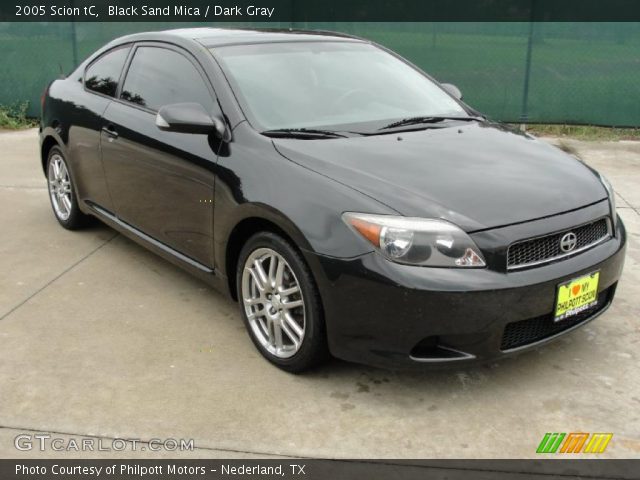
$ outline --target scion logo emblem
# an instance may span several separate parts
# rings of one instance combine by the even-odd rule
[[[560,243],[560,249],[566,253],[570,252],[576,248],[577,242],[577,238],[574,232],[569,232],[562,236]]]

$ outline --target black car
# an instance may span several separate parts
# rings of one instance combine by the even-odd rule
[[[54,212],[62,227],[76,229],[91,215],[237,299],[251,339],[267,360],[292,373],[316,365],[328,356],[392,368],[435,363],[486,361],[537,346],[597,318],[611,303],[624,265],[625,229],[615,212],[613,189],[604,178],[576,158],[529,135],[490,121],[463,103],[457,87],[439,83],[397,55],[368,41],[336,33],[210,29],[206,28],[137,34],[117,39],[94,53],[66,78],[53,81],[44,93],[40,134],[42,163]]]

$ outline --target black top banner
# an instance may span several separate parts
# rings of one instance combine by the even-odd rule
[[[636,0],[256,0],[250,1],[198,0],[29,0],[8,0],[0,4],[0,22],[67,22],[71,21],[122,22],[176,21],[185,22],[339,22],[376,22],[380,21],[413,22],[517,21],[574,22],[640,22],[640,1]]]

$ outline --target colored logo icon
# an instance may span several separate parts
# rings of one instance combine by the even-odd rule
[[[563,453],[585,453],[596,454],[603,453],[607,447],[613,435],[612,433],[595,433],[574,432],[570,433],[546,433],[543,438],[538,447],[536,453],[548,454]]]

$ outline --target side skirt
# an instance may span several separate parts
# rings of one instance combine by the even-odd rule
[[[228,284],[227,279],[218,274],[215,270],[183,254],[148,235],[129,224],[121,220],[110,212],[91,202],[85,202],[90,214],[94,215],[106,224],[123,235],[160,256],[175,265],[180,267],[213,287],[225,295],[229,296]]]

